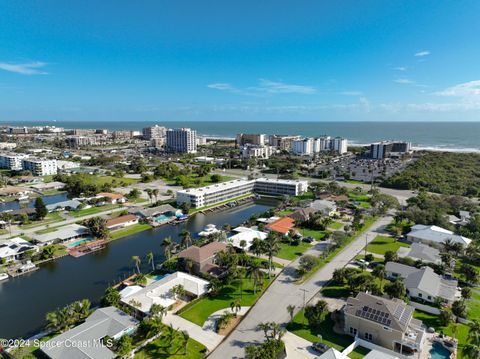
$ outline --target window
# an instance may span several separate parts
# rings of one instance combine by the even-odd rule
[[[418,295],[421,299],[422,297],[422,293],[419,293]]]
[[[371,341],[372,341],[372,334],[365,332],[364,336],[366,340]]]
[[[428,296],[428,300],[431,300],[433,298],[430,296]]]
[[[357,334],[357,329],[352,327],[350,327],[350,334],[355,335]]]

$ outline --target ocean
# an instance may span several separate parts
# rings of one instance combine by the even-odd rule
[[[474,152],[480,152],[480,122],[352,122],[301,122],[297,121],[285,122],[274,122],[270,121],[256,122],[182,121],[131,121],[119,122],[105,121],[101,122],[87,121],[83,122],[65,121],[33,121],[31,122],[16,122],[8,124],[14,126],[21,126],[48,125],[67,128],[102,128],[112,130],[126,129],[131,130],[140,130],[145,127],[157,124],[172,128],[181,127],[189,127],[196,130],[199,135],[215,138],[234,138],[237,133],[294,134],[314,137],[324,135],[346,137],[350,144],[368,144],[372,142],[389,139],[410,141],[416,149]]]

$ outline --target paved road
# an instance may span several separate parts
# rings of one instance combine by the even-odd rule
[[[343,267],[364,248],[367,234],[369,243],[377,234],[382,232],[383,228],[392,220],[392,216],[386,216],[375,222],[367,232],[358,237],[330,262],[317,272],[307,281],[300,285],[295,284],[295,269],[298,265],[298,260],[294,261],[285,269],[268,289],[235,330],[210,356],[211,359],[244,358],[244,346],[253,343],[259,343],[263,341],[263,332],[256,330],[259,323],[271,321],[286,325],[289,320],[289,315],[286,309],[287,305],[295,305],[298,311],[303,305],[304,289],[306,302],[312,299],[315,295],[330,279],[335,269]],[[306,253],[318,254],[320,250],[317,246]]]

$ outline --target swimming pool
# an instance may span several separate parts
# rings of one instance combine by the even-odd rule
[[[87,239],[80,239],[73,242],[63,244],[68,248],[72,248],[79,245],[86,243],[89,240]]]
[[[155,216],[155,221],[161,222],[165,221],[169,219],[170,218],[164,215],[160,215],[156,217]]]
[[[152,278],[154,281],[158,281],[165,277],[167,275],[155,275],[157,276],[153,276]]]
[[[430,351],[430,358],[433,359],[450,359],[450,355],[451,355],[450,351],[445,348],[444,348],[442,344],[438,342],[434,342]]]

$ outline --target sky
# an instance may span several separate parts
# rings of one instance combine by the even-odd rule
[[[153,121],[476,121],[480,120],[480,2],[476,0],[409,1],[391,0],[336,1],[278,0],[230,1],[220,0],[88,1],[32,1],[0,0],[0,122],[27,121]]]

